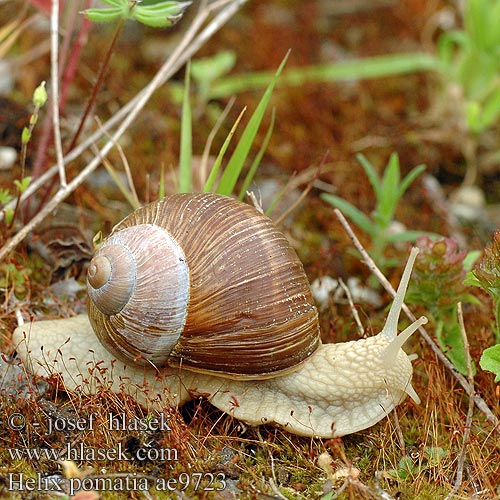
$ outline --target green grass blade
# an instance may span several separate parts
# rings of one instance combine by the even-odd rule
[[[112,167],[111,163],[107,161],[103,161],[103,164],[108,173],[111,177],[122,194],[130,205],[134,210],[140,207],[139,206],[136,201],[131,191],[125,184],[114,168]]]
[[[290,68],[280,76],[280,85],[299,86],[309,82],[330,82],[357,79],[377,78],[395,75],[412,73],[420,71],[436,71],[440,69],[441,65],[440,61],[432,55],[424,53],[404,53],[387,55],[323,65]],[[259,89],[266,86],[273,75],[269,72],[256,72],[250,74],[227,77],[214,82],[210,91],[210,98],[215,99],[246,91]]]
[[[381,182],[379,178],[377,173],[372,165],[363,154],[359,154],[355,156],[359,162],[362,166],[370,182],[375,193],[377,200],[381,196],[382,188]]]
[[[256,156],[246,176],[239,194],[238,198],[242,201],[252,181],[259,166],[263,156],[266,150],[272,134],[274,128],[275,118],[275,110],[273,107],[271,119],[271,122],[266,133],[266,135],[257,155]]]
[[[366,232],[371,235],[376,231],[376,226],[371,219],[353,205],[341,198],[331,194],[322,194],[321,198],[340,210],[351,219],[357,225]]]
[[[416,178],[424,172],[426,168],[425,165],[421,164],[413,168],[405,177],[401,183],[399,187],[399,197],[401,197]]]
[[[233,136],[243,115],[246,111],[246,106],[241,112],[235,122],[224,142],[215,161],[208,178],[204,186],[203,191],[206,192],[211,192],[215,183],[220,167],[226,151]],[[217,189],[216,192],[220,192]]]
[[[413,230],[405,230],[398,233],[385,234],[385,240],[390,243],[399,242],[411,242],[415,241],[419,237],[425,235],[431,237],[435,237],[437,236],[433,233],[423,231]]]
[[[190,63],[187,64],[186,70],[182,109],[180,146],[179,171],[179,192],[184,193],[191,191],[192,181],[191,164],[192,166],[192,119],[190,97]]]
[[[257,107],[251,117],[231,157],[221,178],[217,191],[221,194],[228,195],[232,193],[259,128],[276,83],[289,56],[289,51],[279,66],[279,67],[267,88]]]
[[[165,167],[166,166],[162,165],[160,171],[160,178],[159,187],[158,198],[160,199],[164,197],[165,195]]]
[[[270,217],[273,211],[277,205],[289,188],[289,183],[285,184],[272,201],[268,208],[265,211],[265,215],[269,217]]]
[[[400,168],[398,153],[392,153],[382,176],[380,196],[377,197],[377,209],[376,207],[377,216],[381,218],[380,222],[383,227],[387,227],[390,222],[393,218],[394,214],[399,198]]]

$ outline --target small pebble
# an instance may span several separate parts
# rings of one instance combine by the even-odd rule
[[[5,146],[0,146],[0,171],[5,170],[10,170],[14,165],[17,159],[17,152],[14,148]]]
[[[32,377],[27,377],[26,370],[22,367],[20,363],[12,360],[6,355],[0,352],[0,392],[8,395],[25,399],[31,396],[35,389],[37,397],[45,393],[47,387],[47,383],[41,380],[35,383]]]

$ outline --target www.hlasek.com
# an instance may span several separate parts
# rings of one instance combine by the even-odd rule
[[[174,448],[159,448],[147,445],[134,450],[134,456],[128,456],[120,442],[116,447],[102,448],[86,447],[82,441],[78,444],[67,443],[64,448],[8,448],[7,450],[12,460],[19,460],[23,459],[34,460],[46,459],[51,460],[71,460],[76,462],[95,461],[127,461],[131,460],[146,461],[175,461],[179,459],[178,450]],[[110,413],[107,420],[107,427],[109,431],[171,431],[168,420],[163,413],[159,417],[137,418],[126,418],[125,414],[119,415],[114,415]],[[47,431],[45,435],[49,435],[56,431],[93,431],[96,424],[96,414],[92,413],[86,418],[75,418],[71,417],[59,418],[49,418],[45,424]],[[27,424],[26,415],[19,413],[14,413],[8,416],[7,422],[12,431],[23,431]],[[40,426],[39,422],[32,422],[33,427]]]
[[[116,447],[104,448],[99,448],[85,447],[84,442],[74,446],[68,442],[64,448],[8,448],[8,452],[12,460],[20,460],[25,459],[31,461],[35,460],[38,461],[43,459],[59,461],[62,460],[71,460],[76,462],[99,461],[176,461],[179,459],[177,448],[160,448],[144,446],[134,450],[134,456],[130,456],[123,448],[122,443],[118,443]]]

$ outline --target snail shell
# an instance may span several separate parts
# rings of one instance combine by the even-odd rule
[[[144,364],[181,366],[186,369],[239,378],[266,378],[294,370],[316,350],[320,343],[318,315],[302,265],[290,244],[269,219],[250,205],[219,195],[199,193],[173,195],[154,202],[135,211],[116,226],[110,236],[98,249],[90,264],[88,273],[89,315],[92,326],[103,345],[119,359]]]

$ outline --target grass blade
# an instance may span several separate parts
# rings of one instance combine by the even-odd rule
[[[212,168],[209,176],[204,186],[203,191],[206,192],[211,192],[216,181],[218,172],[220,168],[223,158],[231,140],[241,119],[247,108],[245,107],[241,112],[235,122],[229,133],[226,138],[221,148]],[[215,191],[221,194],[218,190]]]
[[[275,120],[275,109],[273,108],[271,119],[271,122],[266,133],[266,135],[257,155],[256,156],[246,176],[239,194],[238,198],[243,201],[245,194],[253,179],[264,154],[267,149],[267,147],[273,132]]]
[[[424,53],[404,53],[402,54],[395,54],[322,65],[290,68],[280,77],[280,85],[300,86],[308,82],[329,82],[358,79],[378,78],[388,76],[412,73],[420,71],[439,71],[441,67],[440,61],[432,55]],[[209,98],[214,99],[224,97],[245,91],[258,89],[266,86],[273,74],[269,72],[257,72],[244,75],[239,75],[223,78],[213,83]]]
[[[290,52],[288,52],[279,67],[249,121],[234,151],[222,176],[219,184],[218,193],[228,195],[233,191],[244,164],[259,128],[271,96],[278,78],[279,77],[288,58]]]
[[[357,225],[369,234],[373,236],[373,233],[377,228],[368,216],[367,216],[353,205],[341,198],[337,196],[329,194],[322,194],[321,198],[340,210],[351,219]]]
[[[399,187],[399,198],[403,195],[408,188],[419,175],[424,172],[426,168],[425,165],[421,164],[413,168],[405,177],[402,181]]]
[[[192,119],[190,99],[190,63],[188,62],[186,69],[182,109],[180,146],[179,171],[179,192],[186,193],[191,191],[191,187],[192,175],[191,171],[192,159]]]
[[[364,155],[359,154],[355,156],[364,169],[366,174],[375,193],[377,200],[381,195],[382,189],[382,185],[377,173],[371,163],[367,159]]]

